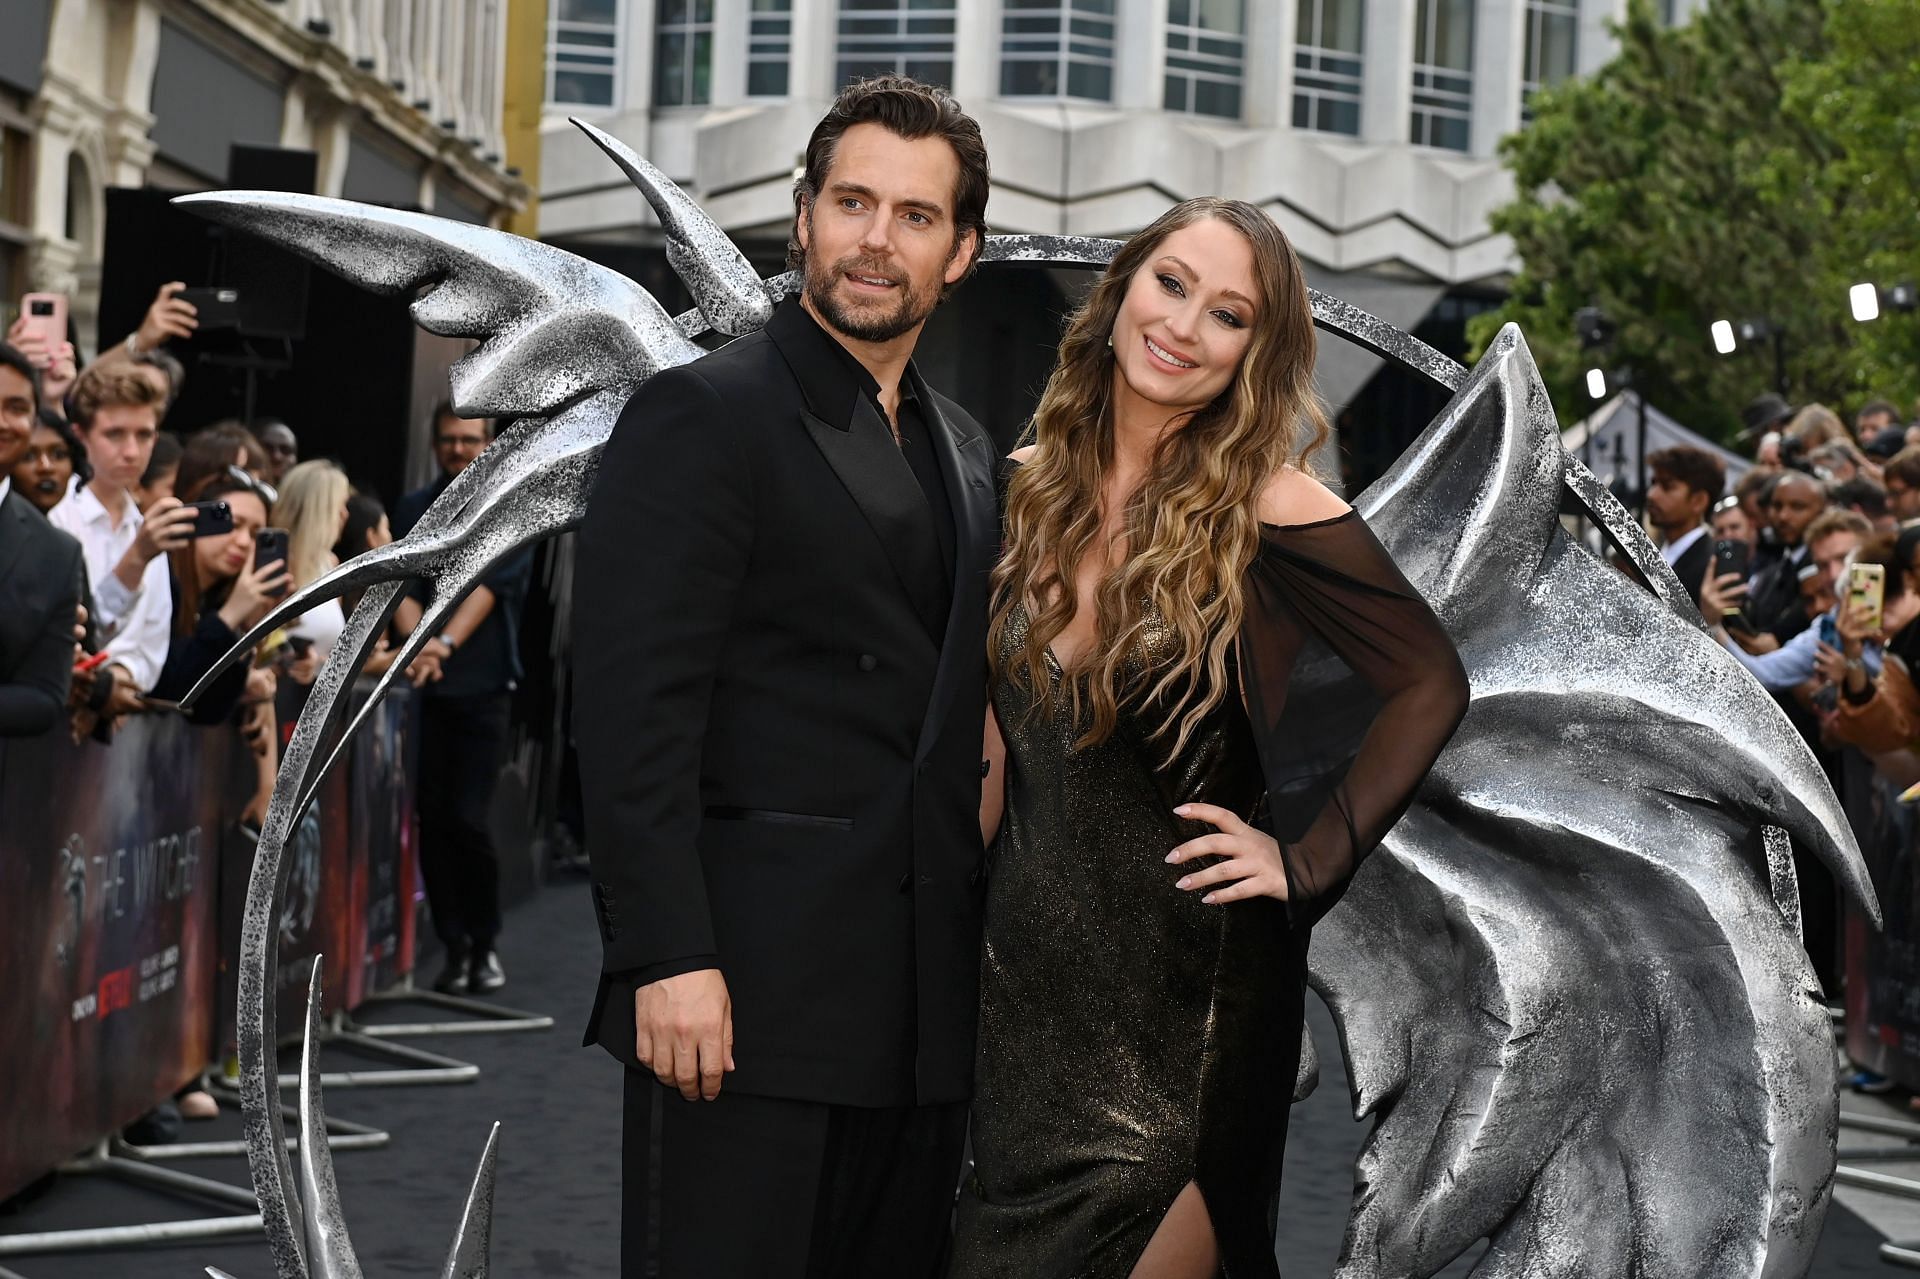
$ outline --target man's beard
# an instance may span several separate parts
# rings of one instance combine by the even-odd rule
[[[922,323],[938,303],[938,297],[929,298],[914,289],[912,282],[893,267],[856,256],[840,260],[825,270],[816,270],[809,261],[805,266],[805,292],[819,315],[834,329],[849,338],[881,344],[896,339]],[[893,280],[900,296],[890,308],[846,306],[839,299],[835,291],[840,280],[849,273]]]

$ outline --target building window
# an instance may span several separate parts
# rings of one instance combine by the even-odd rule
[[[655,106],[705,105],[710,102],[710,81],[714,0],[658,0],[655,51]]]
[[[788,94],[792,30],[792,0],[752,0],[749,18],[747,70],[747,96],[752,97],[783,97]]]
[[[9,109],[11,101],[0,101],[0,321],[6,318],[5,307],[27,289],[26,266],[28,248],[32,240],[27,225],[31,218],[31,157],[32,137],[26,128],[27,118]],[[81,245],[83,254],[92,255],[92,245]]]
[[[1471,148],[1472,59],[1474,0],[1418,0],[1415,22],[1411,139],[1414,144],[1465,152]]]
[[[1292,117],[1293,127],[1358,137],[1360,130],[1364,41],[1364,0],[1299,0],[1295,53],[1295,83]]]
[[[1523,119],[1531,119],[1530,103],[1535,91],[1573,76],[1576,67],[1578,16],[1578,0],[1528,0],[1524,73],[1522,95]]]
[[[620,48],[619,39],[621,0],[555,0],[549,11],[547,101],[552,104],[603,107],[616,106]]]
[[[1242,112],[1241,98],[1245,47],[1245,6],[1243,0],[1169,0],[1164,106],[1167,110],[1238,119]]]
[[[1001,94],[1010,97],[1068,97],[1104,102],[1112,101],[1115,30],[1115,0],[1003,0]]]
[[[951,86],[953,71],[956,0],[841,0],[838,24],[836,71],[838,85],[882,74],[899,73],[932,85]]]

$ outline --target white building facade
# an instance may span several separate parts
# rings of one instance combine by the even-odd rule
[[[316,192],[392,205],[409,205],[474,222],[495,222],[528,200],[529,186],[505,166],[502,132],[507,0],[6,0],[0,51],[0,297],[10,301],[29,288],[69,294],[84,343],[92,341],[104,249],[106,188],[151,186],[190,191],[226,185],[230,145],[300,148],[317,153]]]
[[[1534,88],[1597,68],[1615,53],[1607,22],[1623,17],[1626,0],[549,0],[548,99],[540,178],[543,238],[609,254],[658,241],[642,202],[565,117],[584,116],[638,148],[687,189],[748,250],[784,245],[791,216],[791,180],[809,133],[837,88],[851,78],[891,69],[947,85],[982,125],[994,174],[988,217],[994,231],[1127,236],[1184,196],[1211,194],[1245,199],[1268,210],[1305,258],[1315,285],[1412,329],[1452,294],[1497,296],[1515,265],[1511,243],[1488,227],[1489,212],[1512,197],[1495,145],[1522,124]],[[1351,402],[1378,366],[1374,359],[1329,341],[1319,369],[1321,394],[1336,408]],[[1669,20],[1682,20],[1704,0],[1667,0]]]

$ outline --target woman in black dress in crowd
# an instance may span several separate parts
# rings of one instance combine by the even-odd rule
[[[1010,465],[989,652],[993,681],[983,833],[998,832],[989,884],[973,1140],[976,1168],[960,1200],[952,1275],[958,1278],[1275,1276],[1270,1219],[1299,1057],[1308,930],[1342,893],[1358,862],[1400,817],[1467,708],[1468,682],[1447,634],[1356,513],[1302,469],[1327,428],[1312,391],[1315,338],[1301,267],[1268,216],[1245,203],[1198,198],[1177,206],[1126,244],[1071,323],[1031,432]],[[1305,645],[1325,644],[1372,688],[1346,708],[1282,720],[1290,677]],[[1372,722],[1346,773],[1311,806],[1295,798],[1300,749],[1354,728],[1356,716]]]

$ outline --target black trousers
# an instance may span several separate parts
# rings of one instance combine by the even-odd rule
[[[437,936],[450,951],[491,949],[500,930],[499,869],[487,822],[489,804],[506,751],[510,718],[510,695],[503,693],[471,696],[422,696],[417,810],[420,830],[420,866]]]
[[[967,1110],[965,1103],[918,1107],[864,1108],[723,1093],[715,1101],[687,1101],[643,1070],[628,1069],[625,1087],[622,1279],[937,1279],[945,1270],[952,1212],[963,1157]]]

